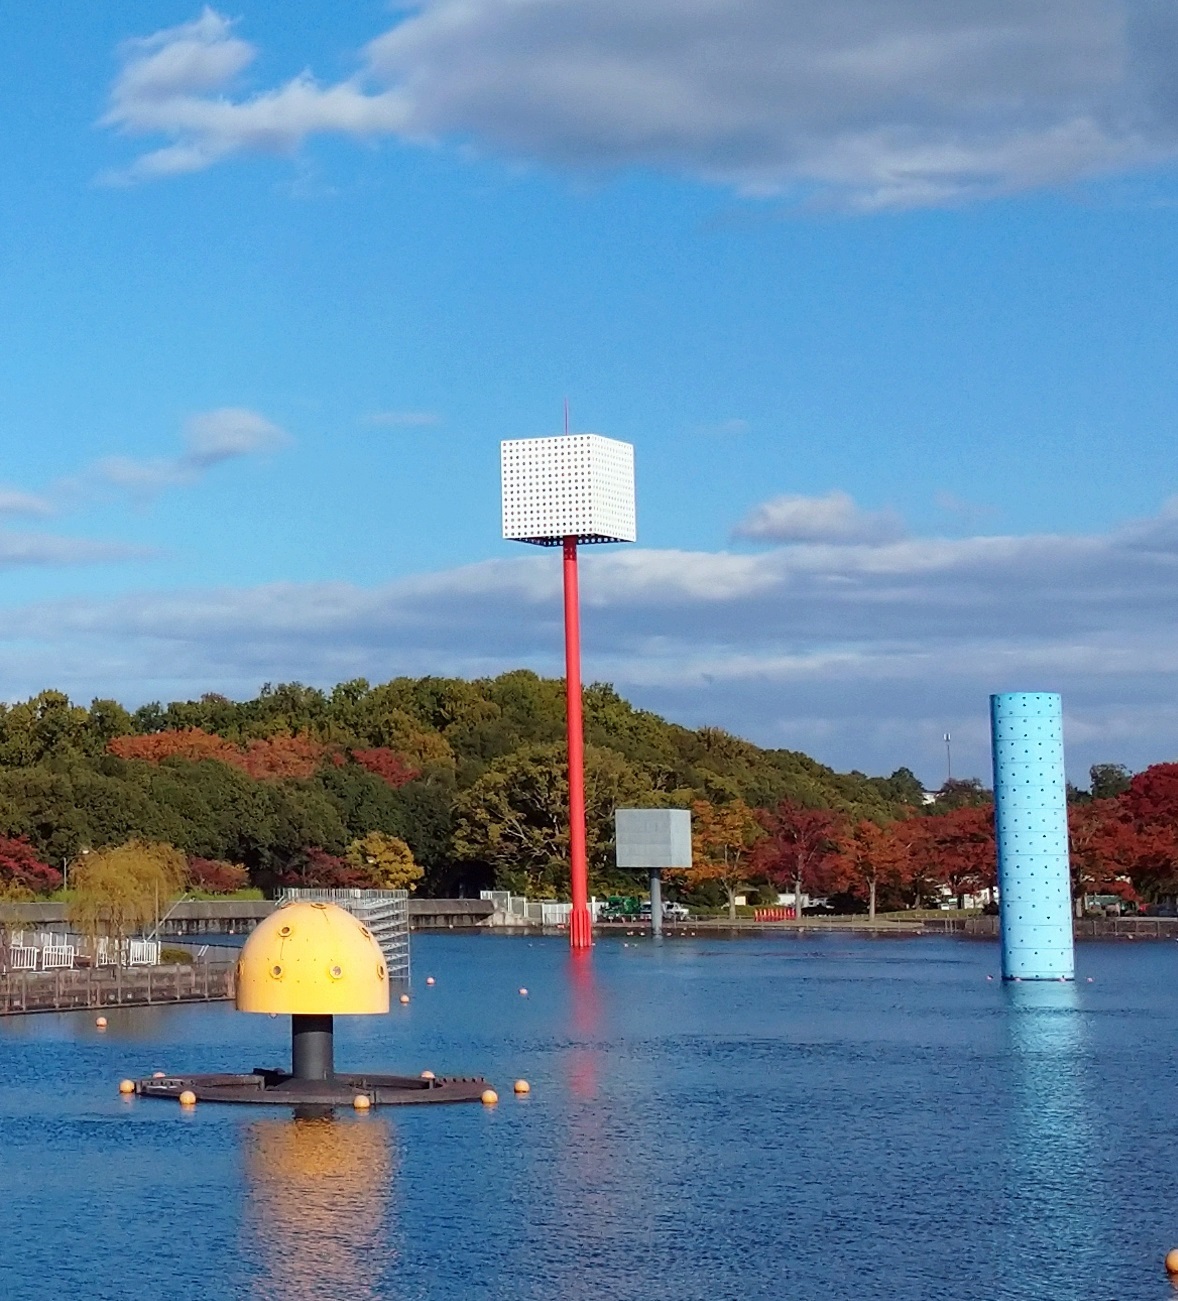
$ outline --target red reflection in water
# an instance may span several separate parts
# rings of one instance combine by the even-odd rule
[[[600,1015],[600,1003],[592,961],[592,950],[569,950],[569,984],[571,997],[572,1029],[577,1039],[591,1041],[579,1043],[571,1050],[569,1062],[569,1083],[571,1091],[580,1098],[592,1098],[596,1095],[597,1077],[596,1045],[592,1042],[598,1030]]]

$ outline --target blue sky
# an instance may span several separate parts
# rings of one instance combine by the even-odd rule
[[[1161,3],[892,0],[674,0],[429,0],[415,8],[254,0],[230,11],[138,0],[114,6],[22,6],[10,15],[0,154],[0,432],[1,694],[14,698],[48,685],[137,702],[294,678],[326,685],[342,677],[560,666],[552,558],[499,540],[498,440],[558,431],[566,395],[575,426],[635,442],[640,544],[586,557],[586,672],[691,725],[706,722],[872,772],[906,763],[939,780],[944,729],[959,737],[958,769],[985,773],[987,693],[1007,689],[1063,690],[1073,777],[1097,759],[1143,764],[1176,755],[1174,422],[1177,413],[1178,25]]]

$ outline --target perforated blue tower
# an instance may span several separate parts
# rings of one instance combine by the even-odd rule
[[[1054,693],[1005,693],[991,696],[991,714],[1003,978],[1010,980],[1069,980],[1074,978],[1074,963],[1061,697]]]

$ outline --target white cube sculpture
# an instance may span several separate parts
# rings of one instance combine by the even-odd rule
[[[559,545],[565,537],[574,537],[581,543],[635,542],[636,524],[633,445],[594,434],[571,435],[508,440],[501,442],[503,538],[541,545]]]

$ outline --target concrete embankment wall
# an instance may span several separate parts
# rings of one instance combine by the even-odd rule
[[[752,932],[775,930],[849,931],[876,934],[962,934],[981,938],[998,937],[998,917],[980,916],[913,919],[879,918],[874,920],[861,916],[805,918],[797,922],[757,922],[744,918],[732,923],[722,917],[665,925],[668,932]],[[195,937],[203,935],[247,933],[276,906],[265,900],[209,900],[184,902],[176,906],[160,930],[163,937]],[[538,930],[538,925],[523,926],[518,919],[495,913],[492,903],[483,900],[410,898],[408,907],[412,930],[441,930],[481,928]],[[1076,939],[1105,938],[1178,939],[1178,918],[1079,918],[1074,924]],[[10,905],[5,911],[10,928],[61,930],[67,926],[67,905],[59,902]],[[639,923],[612,924],[607,930],[637,929]]]
[[[247,933],[275,909],[274,902],[266,900],[196,900],[182,902],[174,907],[159,929],[162,937],[173,937]],[[411,898],[408,905],[411,929],[454,929],[482,925],[494,912],[491,902],[480,900],[443,900]],[[10,929],[61,930],[68,924],[68,905],[64,903],[31,903],[10,906],[5,910]]]

